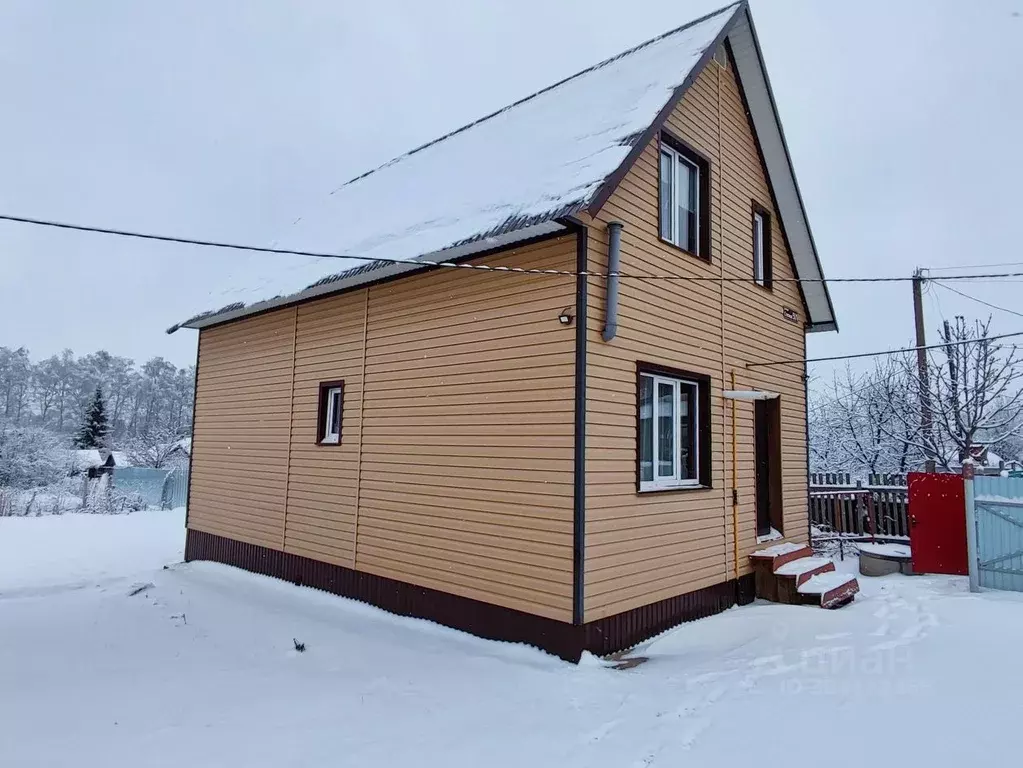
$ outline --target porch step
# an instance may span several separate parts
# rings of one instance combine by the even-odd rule
[[[804,545],[785,542],[756,551],[749,557],[754,571],[757,597],[771,601],[792,604],[811,604],[826,608],[838,608],[851,601],[860,588],[855,576],[836,573],[834,564],[828,559],[814,556],[812,550]]]
[[[832,570],[814,576],[799,586],[798,591],[805,603],[831,609],[841,607],[853,600],[855,594],[859,592],[859,586],[855,575],[837,573]]]
[[[802,596],[798,591],[801,586],[817,575],[836,571],[833,562],[825,558],[815,557],[806,557],[786,563],[775,569],[774,573],[777,583],[778,602],[789,604],[799,604],[803,602]]]
[[[750,555],[750,560],[754,571],[756,595],[763,599],[776,602],[780,601],[778,585],[778,580],[775,575],[776,569],[788,563],[813,556],[812,550],[808,546],[787,542],[783,542],[757,551]]]
[[[813,552],[808,546],[788,542],[784,542],[757,551],[751,554],[750,558],[754,565],[769,565],[772,572],[779,567],[795,560],[813,556]]]

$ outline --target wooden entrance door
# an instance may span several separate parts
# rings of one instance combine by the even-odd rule
[[[781,501],[780,402],[778,398],[755,401],[755,421],[754,428],[755,450],[756,523],[758,536],[767,536],[773,527],[781,532]]]

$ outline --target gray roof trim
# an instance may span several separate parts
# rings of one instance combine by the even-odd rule
[[[811,280],[800,284],[808,311],[807,331],[838,331],[834,309],[826,283],[822,282],[824,275],[785,137],[750,11],[746,6],[738,21],[729,32],[728,39],[749,107],[751,119],[762,149],[770,183],[775,195],[780,217],[788,238],[798,277]]]
[[[201,329],[308,300],[343,292],[370,282],[433,268],[434,265],[419,263],[423,260],[436,261],[451,261],[468,257],[472,255],[513,245],[524,240],[568,230],[567,226],[555,221],[544,221],[533,225],[455,246],[440,252],[426,254],[406,262],[376,261],[365,263],[324,279],[299,292],[251,304],[234,303],[216,310],[202,313],[169,328],[166,333],[171,334],[182,328]]]

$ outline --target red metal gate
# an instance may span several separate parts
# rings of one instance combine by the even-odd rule
[[[907,478],[908,488],[912,566],[915,573],[934,573],[960,575],[968,575],[968,562],[966,536],[964,484],[961,476],[953,474],[910,473]]]

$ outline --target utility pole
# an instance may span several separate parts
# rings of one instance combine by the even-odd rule
[[[922,287],[925,279],[921,268],[917,268],[914,272],[912,284],[916,337],[921,417],[921,430],[925,447],[925,471],[931,473],[936,471],[935,461],[932,455],[933,441],[933,423],[927,354],[925,349],[926,341],[922,296]]]

